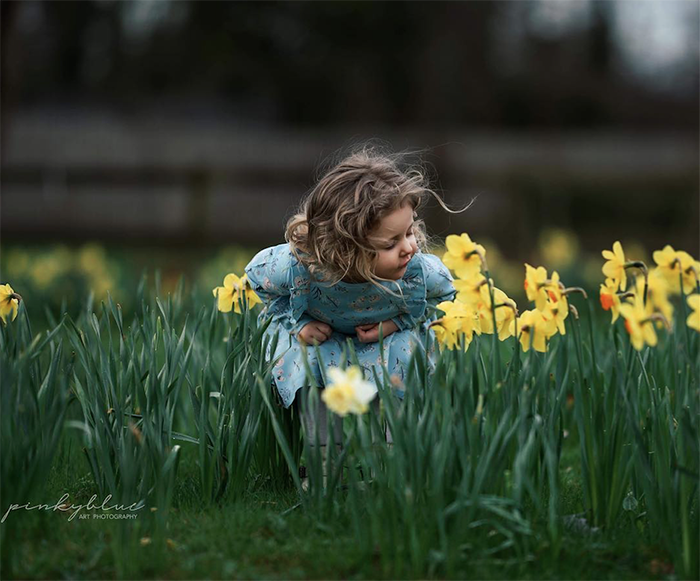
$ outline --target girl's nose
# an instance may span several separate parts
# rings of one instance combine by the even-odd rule
[[[408,238],[404,238],[404,240],[402,246],[402,250],[404,254],[411,254],[415,253],[414,245]]]

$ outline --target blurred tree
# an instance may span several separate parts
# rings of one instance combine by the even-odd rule
[[[17,3],[5,2],[0,2],[0,117],[5,125],[16,100],[16,90],[19,84],[17,78],[18,72],[17,59],[10,56],[16,53],[14,49],[17,42],[17,32],[14,24],[18,7]],[[5,150],[5,131],[0,131],[0,153]]]
[[[612,40],[611,21],[613,17],[612,3],[598,2],[593,2],[590,4],[593,17],[593,22],[589,30],[589,64],[591,71],[604,77],[609,76],[611,72],[612,50]]]
[[[333,123],[426,126],[586,127],[608,125],[631,128],[655,126],[691,130],[697,127],[697,87],[690,92],[657,94],[616,67],[615,2],[578,2],[573,26],[559,26],[556,21],[571,9],[561,3],[530,0],[519,2],[235,2],[143,1],[23,2],[3,0],[3,98],[13,94],[19,104],[67,102],[78,106],[89,104],[215,116],[225,114],[255,122],[315,125]],[[557,13],[534,28],[529,23],[544,8]],[[685,69],[698,76],[698,54],[691,54]]]

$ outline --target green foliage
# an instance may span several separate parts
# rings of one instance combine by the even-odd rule
[[[317,446],[304,448],[310,476],[309,488],[302,494],[302,506],[324,522],[337,518],[339,507],[349,506],[355,533],[368,555],[379,546],[386,576],[452,575],[473,560],[487,558],[526,561],[544,539],[554,558],[561,552],[564,529],[570,522],[582,522],[584,529],[613,531],[633,513],[640,538],[665,546],[680,577],[692,578],[698,574],[698,513],[698,372],[700,358],[698,334],[669,335],[658,347],[637,353],[615,327],[593,328],[591,308],[585,320],[576,314],[567,320],[567,334],[555,337],[544,355],[532,349],[522,358],[513,338],[503,347],[491,336],[475,337],[468,349],[444,350],[433,369],[424,354],[430,347],[428,335],[423,349],[416,350],[404,385],[405,397],[399,401],[386,368],[376,376],[382,412],[344,419],[345,441],[338,452],[329,429],[325,465]],[[584,514],[568,516],[561,511],[561,456],[565,434],[579,442]],[[308,406],[319,396],[309,373]],[[537,538],[533,524],[544,522],[545,538]],[[387,427],[393,443],[386,442]]]
[[[24,303],[21,301],[17,319],[11,325],[0,324],[0,443],[0,477],[2,484],[0,491],[0,506],[2,510],[0,530],[0,566],[5,576],[11,576],[13,567],[13,544],[19,519],[17,514],[11,514],[11,507],[24,505],[41,495],[47,480],[53,459],[62,431],[68,403],[67,377],[73,364],[72,359],[66,359],[59,335],[62,329],[62,322],[51,331],[41,335],[33,335]]]
[[[154,555],[164,555],[176,520],[171,510],[178,491],[186,487],[191,510],[227,510],[244,504],[261,491],[299,500],[297,510],[278,512],[275,523],[298,519],[329,532],[340,521],[352,533],[354,558],[374,563],[371,574],[387,577],[458,577],[477,563],[500,562],[514,572],[544,555],[553,562],[572,552],[565,545],[573,521],[588,534],[614,535],[622,529],[646,545],[662,547],[671,557],[678,577],[695,578],[698,572],[698,493],[700,336],[683,332],[663,336],[657,347],[635,352],[620,326],[594,325],[592,307],[567,319],[566,334],[554,337],[546,354],[530,349],[524,356],[514,338],[501,342],[484,333],[465,348],[441,351],[433,363],[424,355],[433,348],[431,335],[423,336],[423,349],[416,350],[402,386],[383,369],[374,376],[379,396],[368,414],[343,418],[341,442],[330,428],[325,442],[316,441],[295,408],[282,408],[270,383],[276,339],[244,304],[242,315],[218,313],[214,300],[204,305],[181,284],[165,297],[157,277],[154,292],[148,292],[144,279],[135,297],[141,309],[127,321],[111,297],[96,310],[90,299],[76,317],[52,322],[50,333],[32,336],[23,302],[17,319],[0,330],[2,394],[2,508],[35,498],[47,479],[60,437],[82,440],[84,463],[97,493],[127,505],[137,501],[145,505],[137,520],[114,523],[109,541],[118,577],[136,574],[141,538],[152,539]],[[20,519],[14,513],[2,527],[3,567],[9,567],[10,543]],[[309,371],[309,387],[298,395],[311,409],[319,399],[319,387]],[[562,463],[566,452],[579,457],[574,474]],[[193,460],[185,478],[178,469],[185,453]],[[356,362],[351,342],[345,360]],[[308,486],[299,476],[302,463],[308,476]],[[568,500],[576,481],[576,502]]]

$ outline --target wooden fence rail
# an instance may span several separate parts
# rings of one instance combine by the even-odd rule
[[[451,205],[459,207],[476,195],[477,203],[465,214],[450,218],[432,208],[428,212],[428,225],[439,234],[463,228],[519,244],[531,229],[557,222],[580,229],[580,219],[598,203],[602,213],[591,236],[609,237],[616,226],[621,235],[644,223],[656,229],[659,240],[671,229],[679,244],[697,244],[698,190],[698,141],[693,135],[625,135],[613,133],[533,134],[393,132],[251,129],[232,122],[215,124],[180,120],[161,121],[93,115],[68,116],[43,114],[16,114],[3,129],[1,222],[3,239],[79,239],[92,238],[190,244],[236,242],[259,244],[281,239],[283,222],[313,183],[318,165],[339,149],[366,138],[378,138],[395,149],[421,149],[437,186]]]

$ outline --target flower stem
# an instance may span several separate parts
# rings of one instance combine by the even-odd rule
[[[583,295],[585,299],[588,299],[588,295],[587,293],[583,288],[579,287],[568,287],[570,288],[565,288],[562,292],[563,295],[566,295],[574,293],[579,293]]]

